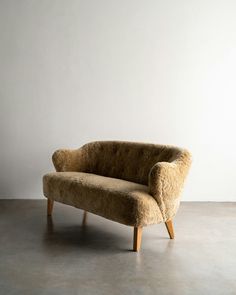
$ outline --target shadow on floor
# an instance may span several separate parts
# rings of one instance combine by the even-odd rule
[[[52,217],[47,217],[47,220],[45,230],[43,237],[43,243],[45,247],[53,248],[55,246],[58,248],[67,248],[67,250],[75,249],[87,249],[87,251],[91,250],[111,252],[124,252],[131,251],[132,243],[132,235],[129,240],[124,235],[120,235],[118,232],[113,233],[106,229],[102,229],[101,226],[94,226],[93,224],[70,225],[69,226],[63,225],[58,226],[54,224]],[[129,247],[123,247],[128,244],[129,244]]]

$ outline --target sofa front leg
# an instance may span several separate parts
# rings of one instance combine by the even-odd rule
[[[133,243],[133,251],[137,252],[139,251],[141,246],[142,232],[142,227],[134,227]]]
[[[172,220],[168,220],[170,221],[165,222],[166,227],[169,235],[170,239],[174,239],[174,232]]]
[[[52,215],[54,201],[50,199],[47,199],[47,215],[50,216]]]

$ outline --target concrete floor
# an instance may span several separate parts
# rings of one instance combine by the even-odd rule
[[[44,295],[49,294],[63,295],[77,294],[82,295],[115,294],[136,294],[185,295],[236,294],[236,203],[182,203],[175,221],[176,240],[169,240],[164,224],[150,226],[144,229],[143,236],[142,251],[138,253],[131,252],[132,245],[132,228],[120,225],[89,213],[86,227],[81,226],[82,216],[82,211],[65,205],[55,204],[53,220],[46,217],[46,200],[13,200],[9,201],[0,200],[0,293],[5,295],[22,294]]]

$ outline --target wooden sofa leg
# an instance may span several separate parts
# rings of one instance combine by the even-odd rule
[[[47,199],[47,215],[50,216],[52,215],[54,201],[53,200]]]
[[[170,221],[165,222],[166,227],[169,235],[170,239],[174,239],[174,232],[172,220],[168,220]]]
[[[139,251],[141,246],[142,232],[142,227],[134,227],[133,243],[133,251],[137,252]]]
[[[84,211],[82,223],[83,227],[84,226],[86,225],[87,217],[87,211]]]

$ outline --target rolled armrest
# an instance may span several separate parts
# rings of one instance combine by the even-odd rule
[[[155,198],[159,206],[163,216],[163,219],[166,221],[174,217],[178,209],[180,201],[180,196],[183,186],[186,177],[191,164],[191,155],[186,151],[179,155],[179,156],[175,161],[171,162],[159,162],[154,165],[151,169],[149,176],[149,191],[151,195]]]
[[[83,169],[83,163],[84,163],[83,159],[82,150],[80,149],[71,150],[69,149],[59,149],[53,153],[52,160],[55,168],[57,172],[74,171],[82,171]]]

